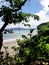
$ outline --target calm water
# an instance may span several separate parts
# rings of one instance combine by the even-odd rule
[[[9,39],[20,38],[21,38],[21,35],[26,35],[26,37],[28,33],[30,33],[29,29],[19,29],[21,30],[17,29],[12,31],[15,33],[8,33],[3,35],[3,38],[4,40]],[[33,35],[37,34],[37,30],[34,30],[33,33]]]

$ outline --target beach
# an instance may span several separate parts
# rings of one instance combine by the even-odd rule
[[[11,39],[5,40],[3,41],[3,45],[1,51],[3,51],[5,55],[6,52],[10,53],[8,54],[12,56],[15,54],[15,53],[13,49],[11,48],[14,47],[19,47],[18,42],[17,44],[16,37],[15,39]],[[5,47],[6,47],[6,51],[5,51]]]
[[[18,42],[17,44],[17,39],[22,39],[22,35],[26,35],[27,36],[29,32],[29,29],[19,29],[21,30],[17,29],[11,29],[15,32],[13,33],[11,33],[3,34],[3,45],[1,51],[3,51],[5,54],[5,48],[3,47],[9,47],[6,49],[7,51],[10,55],[14,55],[15,53],[13,49],[11,48],[14,47],[19,47]],[[37,34],[37,30],[34,30],[33,34],[31,35],[33,35]]]

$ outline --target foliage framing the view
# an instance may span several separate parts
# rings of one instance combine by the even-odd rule
[[[21,65],[27,65],[25,64],[29,65],[33,65],[33,62],[37,60],[44,61],[45,61],[49,62],[49,33],[48,35],[49,29],[49,22],[42,24],[37,27],[38,29],[38,34],[30,38],[23,40],[18,40],[18,45],[19,43],[20,47],[18,58],[17,55],[15,58],[17,62],[18,60],[18,64]],[[45,27],[45,25],[46,25],[46,26]],[[39,34],[39,32],[40,32],[40,33]]]

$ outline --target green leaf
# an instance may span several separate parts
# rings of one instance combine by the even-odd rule
[[[30,29],[30,33],[32,33],[34,30],[35,29]]]
[[[40,19],[38,15],[33,15],[35,20],[38,20],[39,22]]]

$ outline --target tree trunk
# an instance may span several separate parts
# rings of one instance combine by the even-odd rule
[[[0,32],[0,51],[1,53],[1,49],[3,44],[3,32],[6,27],[8,24],[9,23],[3,23],[5,24],[1,27]]]
[[[0,32],[0,51],[2,46],[3,40],[3,33]]]

